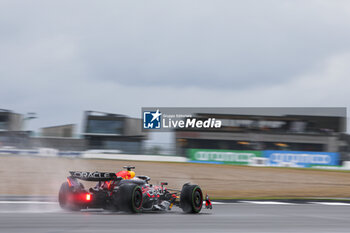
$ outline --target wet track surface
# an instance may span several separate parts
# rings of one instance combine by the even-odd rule
[[[174,208],[170,213],[152,213],[134,214],[116,213],[100,211],[66,212],[59,209],[56,203],[52,202],[40,203],[22,202],[0,202],[0,232],[8,233],[17,232],[54,233],[69,232],[67,233],[118,232],[270,232],[350,232],[350,204],[302,204],[268,203],[264,204],[254,203],[245,203],[215,204],[213,210],[204,210],[201,214],[193,215],[183,214],[180,209]]]

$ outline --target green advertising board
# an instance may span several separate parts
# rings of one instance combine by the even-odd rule
[[[190,160],[195,161],[193,162],[213,163],[234,164],[241,165],[245,165],[249,164],[250,160],[255,157],[262,157],[262,152],[260,151],[234,150],[227,150],[205,149],[188,149],[188,153]]]

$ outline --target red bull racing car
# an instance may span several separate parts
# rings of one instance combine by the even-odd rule
[[[170,211],[174,205],[180,207],[185,213],[199,213],[203,205],[203,194],[201,188],[197,185],[193,185],[188,183],[184,184],[181,190],[169,189],[165,187],[169,183],[163,182],[159,185],[154,185],[149,183],[151,177],[145,176],[136,176],[134,171],[135,167],[131,166],[125,166],[123,170],[116,173],[104,172],[92,172],[70,171],[70,176],[67,177],[67,181],[62,184],[59,193],[59,204],[63,209],[70,210],[78,210],[92,208],[102,208],[108,210],[136,213],[148,211]],[[95,186],[87,190],[79,180],[92,181],[98,182]],[[212,205],[208,195],[205,196],[205,208],[211,209]]]

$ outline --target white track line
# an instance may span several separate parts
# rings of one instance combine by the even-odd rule
[[[57,205],[59,203],[57,202],[38,201],[0,201],[0,204],[53,204]]]
[[[326,205],[341,206],[349,206],[350,204],[350,203],[333,202],[332,202],[309,202],[307,203],[314,204]]]
[[[267,205],[297,205],[300,203],[289,203],[285,202],[269,201],[242,201],[230,203],[231,202],[215,202],[215,201],[211,203],[214,205],[226,205],[244,203],[252,204]],[[42,201],[0,201],[0,204],[35,204],[54,205],[58,205],[58,202]],[[307,202],[305,203],[312,204],[328,205],[339,206],[350,206],[350,203],[336,202]],[[202,203],[205,204],[205,202]]]
[[[276,205],[296,205],[296,203],[279,202],[274,201],[240,201],[240,203],[246,203],[255,204]]]
[[[228,203],[222,202],[218,202],[212,201],[211,203],[215,205],[220,205],[233,204],[238,204],[236,203],[232,203],[226,202]],[[205,202],[204,203],[205,205]]]

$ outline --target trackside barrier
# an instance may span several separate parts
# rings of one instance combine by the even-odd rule
[[[188,159],[184,157],[174,156],[149,155],[122,154],[118,153],[118,151],[106,151],[97,151],[99,150],[93,151],[94,150],[80,152],[76,151],[59,151],[55,149],[51,148],[43,148],[33,149],[29,150],[29,149],[24,150],[13,148],[0,148],[0,155],[20,155],[46,157],[68,157],[77,158],[75,157],[86,159],[102,159],[121,160],[144,161],[149,161],[172,162],[188,162]]]
[[[268,166],[268,159],[266,158],[259,157],[256,157],[252,158],[249,165],[252,166],[259,167],[263,167]]]
[[[16,149],[10,148],[6,148],[4,149],[0,149],[0,154],[4,154],[21,155],[38,155],[39,153],[39,151],[38,150],[24,149]]]
[[[0,148],[0,156],[1,154],[12,155],[25,155],[29,156],[34,155],[32,156],[52,157],[60,156],[67,157],[79,157],[82,153],[83,152],[73,151],[58,151],[57,149],[49,148],[26,149],[6,148]]]
[[[148,155],[144,155],[124,154],[108,154],[88,153],[83,153],[80,158],[93,159],[103,159],[122,160],[143,161],[173,162],[188,162],[188,159],[184,157],[174,156],[168,156]]]
[[[54,157],[58,156],[58,151],[57,149],[49,148],[39,148],[38,150],[38,154],[36,155],[40,156],[49,157]]]
[[[230,164],[261,166],[295,167],[303,167],[326,166],[339,166],[339,154],[334,152],[316,152],[294,151],[273,151],[269,150],[261,151],[248,151],[226,150],[202,149],[188,149],[188,155],[190,159],[190,162],[209,163]]]
[[[81,156],[83,152],[77,151],[59,151],[58,154],[58,156],[63,157],[79,157]]]
[[[269,160],[269,166],[290,167],[301,167],[326,166],[339,166],[339,154],[334,152],[316,152],[294,151],[272,151],[268,150],[263,152],[263,156]]]
[[[344,161],[343,164],[343,168],[347,170],[350,170],[350,161]]]
[[[230,150],[226,150],[204,149],[188,149],[188,154],[191,162],[204,163],[228,164],[244,165],[248,165],[250,164],[252,159],[256,157],[261,157],[261,151],[250,151]]]
[[[145,161],[183,162],[207,163],[228,164],[260,166],[293,167],[315,168],[328,169],[346,169],[350,170],[350,161],[344,161],[342,166],[340,166],[339,155],[338,153],[328,152],[316,152],[294,151],[255,151],[213,150],[189,149],[189,158],[174,156],[146,155],[125,154],[115,153],[118,151],[113,151],[113,153],[109,153],[98,151],[86,151],[82,152],[72,151],[61,151],[51,148],[25,149],[8,148],[0,148],[0,155],[23,155],[30,156],[59,157],[76,157],[88,159],[101,159],[122,160]]]

